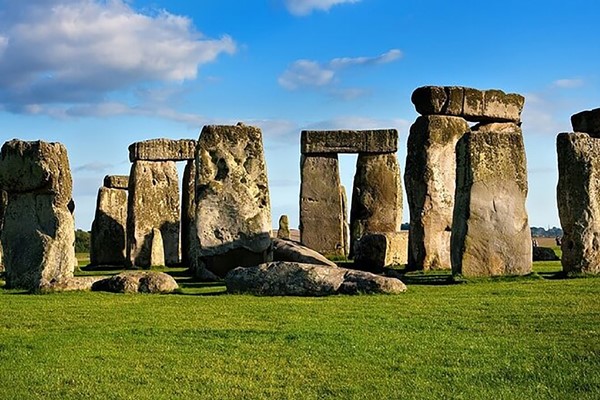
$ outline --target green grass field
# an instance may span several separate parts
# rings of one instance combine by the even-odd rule
[[[182,286],[182,293],[171,295],[129,295],[102,293],[61,293],[46,295],[27,295],[16,291],[0,290],[0,399],[163,399],[186,398],[243,399],[405,399],[465,398],[469,399],[600,399],[600,279],[552,279],[560,268],[559,262],[535,263],[539,278],[447,284],[447,273],[407,275],[408,292],[398,296],[340,296],[324,298],[267,298],[225,294],[223,285],[195,283],[184,277],[182,270],[171,270]]]

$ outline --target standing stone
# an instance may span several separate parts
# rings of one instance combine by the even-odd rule
[[[342,202],[342,198],[340,194],[340,180],[338,160],[337,154],[322,154],[320,155],[302,155],[301,160],[300,223],[300,232],[302,244],[327,256],[333,255],[344,256],[344,245],[343,226],[344,220]]]
[[[2,190],[0,190],[0,238],[1,238],[1,234],[4,221],[4,217],[5,211],[7,206],[8,196],[6,192]],[[0,241],[0,273],[4,271],[3,252],[2,243],[0,239]]]
[[[523,275],[531,272],[532,256],[531,236],[525,204],[528,187],[525,153],[521,129],[514,123],[500,123],[477,126],[457,143],[457,183],[451,242],[452,273],[471,277],[505,275]]]
[[[356,241],[354,263],[355,268],[371,272],[381,272],[383,268],[398,265],[404,265],[407,261],[407,254],[408,238],[407,231],[401,231],[397,232],[379,233],[366,234]]]
[[[91,231],[90,264],[95,265],[124,265],[126,258],[126,234],[127,212],[127,199],[128,195],[127,190],[105,187],[101,187],[98,192],[96,212]],[[105,186],[107,181],[105,177]]]
[[[402,185],[399,164],[395,153],[374,155],[364,154],[358,155],[354,179],[350,218],[351,240],[350,238],[351,249],[350,253],[353,254],[355,242],[365,234],[379,232],[395,232],[400,230],[402,219]]]
[[[183,266],[190,267],[194,258],[196,257],[197,250],[196,246],[197,238],[195,228],[195,214],[196,210],[195,195],[195,187],[196,167],[195,160],[189,160],[186,164],[183,172],[182,189],[181,220],[181,261]]]
[[[0,188],[8,193],[8,198],[0,240],[3,245],[7,287],[36,290],[52,281],[59,281],[73,277],[75,263],[74,240],[74,219],[67,206],[72,198],[72,181],[67,152],[63,144],[38,141],[32,142],[13,140],[3,144],[0,159]]]
[[[165,262],[164,245],[161,232],[158,228],[153,228],[152,233],[151,251],[150,260],[150,265],[154,267],[155,266],[164,266]]]
[[[343,226],[343,242],[344,256],[348,258],[350,251],[350,226],[348,218],[348,201],[347,197],[346,188],[341,184],[340,189],[342,206]]]
[[[575,132],[579,132],[588,133],[592,137],[596,138],[600,137],[600,108],[596,108],[596,109],[584,111],[578,113],[571,116],[571,120],[573,128]]]
[[[557,146],[559,177],[557,189],[557,198],[560,220],[563,231],[562,250],[562,267],[565,272],[589,273],[600,274],[600,139],[593,138],[585,133],[560,133],[557,138]]]
[[[404,179],[410,212],[410,227],[408,265],[410,269],[451,269],[450,248],[450,241],[454,203],[456,172],[456,159],[455,148],[458,141],[470,128],[464,118],[432,115],[419,117],[410,129]]]
[[[137,161],[132,164],[129,182],[128,210],[127,223],[127,260],[129,264],[140,267],[151,267],[151,258],[152,230],[155,228],[160,229],[164,245],[164,256],[166,265],[174,265],[179,263],[179,240],[180,206],[177,169],[174,161]]]
[[[261,129],[244,125],[240,123],[236,126],[204,126],[198,141],[197,155],[196,196],[196,226],[199,249],[193,268],[197,276],[202,277],[209,271],[219,276],[223,276],[235,267],[256,265],[272,260],[271,229],[271,215],[268,183]]]
[[[281,215],[279,219],[277,235],[277,238],[281,239],[290,240],[289,220],[287,215]]]

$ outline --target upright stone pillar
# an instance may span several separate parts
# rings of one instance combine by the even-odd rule
[[[8,196],[6,192],[2,190],[0,190],[0,239],[1,239],[1,234],[4,221],[4,217],[5,211],[7,206]],[[4,272],[5,269],[3,259],[3,251],[2,244],[1,240],[0,241],[0,272]]]
[[[472,277],[506,275],[523,275],[531,273],[532,259],[531,236],[525,204],[528,188],[525,152],[521,130],[515,123],[494,123],[475,127],[458,142],[457,149],[457,184],[451,241],[452,273]]]
[[[348,257],[350,253],[350,225],[348,215],[348,200],[346,190],[346,188],[341,184],[340,189],[342,205],[343,227],[342,231],[343,237],[344,256]]]
[[[235,267],[257,265],[272,260],[271,223],[271,213],[268,183],[261,129],[244,125],[240,123],[235,126],[205,126],[202,130],[198,142],[196,164],[197,168],[196,181],[196,213],[195,218],[198,249],[198,254],[192,265],[196,275],[201,278],[209,277],[210,273],[222,276]]]
[[[356,242],[363,236],[370,233],[398,232],[401,228],[402,216],[402,188],[399,164],[395,153],[385,154],[358,154],[354,179],[350,218],[350,227],[351,235],[350,242],[352,254]]]
[[[184,169],[182,184],[181,224],[181,261],[183,266],[190,266],[197,253],[196,245],[197,239],[195,228],[195,215],[196,211],[195,192],[196,165],[194,160],[188,160]]]
[[[129,176],[105,176],[103,187],[98,190],[97,204],[95,218],[92,224],[91,236],[90,261],[91,265],[124,265],[126,261],[126,234],[127,212],[127,193]]]
[[[35,290],[51,282],[61,281],[73,276],[75,263],[74,240],[74,221],[68,205],[72,197],[72,181],[67,152],[62,144],[37,141],[31,142],[12,140],[2,146],[0,158],[0,189],[8,192],[8,200],[4,216],[4,223],[0,239],[3,245],[7,287]]]
[[[456,159],[455,148],[458,141],[470,129],[467,121],[460,117],[433,115],[429,116],[420,116],[411,127],[408,139],[406,164],[404,178],[410,212],[410,227],[408,261],[409,269],[451,269],[450,250],[450,241],[454,203],[456,172]]]
[[[167,265],[174,265],[179,263],[179,239],[180,207],[178,174],[174,161],[152,161],[138,160],[133,162],[130,175],[129,187],[127,227],[127,261],[132,265],[146,268],[151,266],[152,240],[154,228],[159,229],[161,233],[164,246],[164,260]]]
[[[287,215],[281,215],[279,219],[278,226],[277,234],[277,238],[286,240],[290,240],[290,238],[289,219]]]

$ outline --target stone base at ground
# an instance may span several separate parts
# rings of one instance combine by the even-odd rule
[[[179,288],[176,282],[170,275],[165,273],[152,271],[145,271],[143,272],[126,272],[95,282],[92,287],[92,291],[104,291],[118,293],[170,293]]]
[[[371,272],[380,272],[386,267],[397,265],[404,265],[407,263],[408,241],[408,231],[398,231],[400,232],[378,233],[368,234],[364,236],[357,242],[354,257],[354,264],[355,268]]]
[[[337,294],[372,294],[376,293],[391,294],[398,294],[406,291],[406,286],[398,279],[384,277],[366,272],[346,269],[290,262],[272,262],[253,267],[233,269],[226,277],[225,282],[229,293],[247,293],[266,296],[325,296]]]

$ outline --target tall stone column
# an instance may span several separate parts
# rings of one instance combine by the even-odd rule
[[[6,192],[2,190],[0,190],[0,239],[1,239],[1,235],[3,225],[4,221],[4,216],[7,205],[8,200],[8,196]],[[4,272],[5,268],[4,266],[3,255],[3,251],[2,244],[1,240],[0,241],[0,272]]]
[[[184,169],[182,184],[181,222],[181,261],[183,266],[190,266],[193,258],[196,257],[197,249],[195,248],[197,240],[195,228],[195,215],[196,211],[195,192],[195,185],[196,171],[195,160],[188,160]]]

